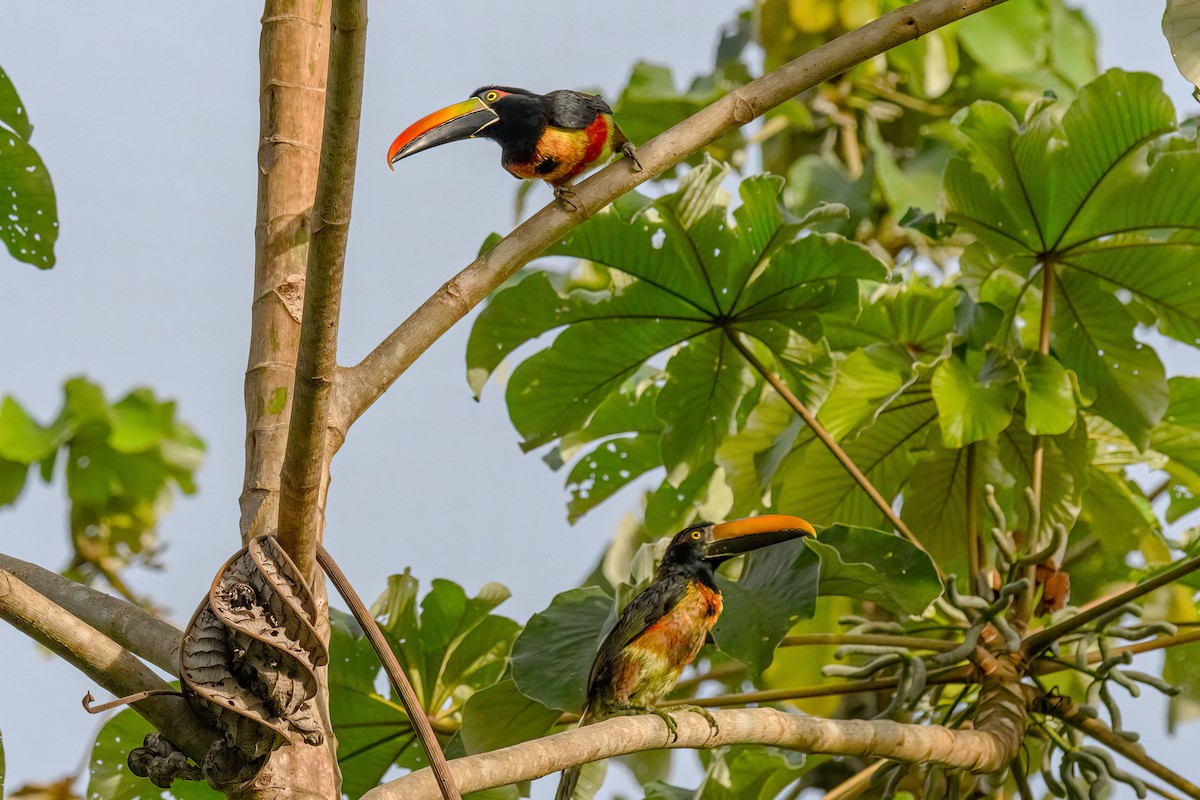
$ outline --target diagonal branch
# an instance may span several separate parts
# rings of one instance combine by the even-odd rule
[[[818,420],[795,395],[783,380],[761,362],[735,331],[727,336],[746,360],[775,390],[800,417],[869,497],[888,520],[907,540],[919,549],[927,553],[924,547],[870,480]],[[939,566],[930,558],[940,578],[944,579]]]
[[[0,554],[0,567],[42,596],[41,603],[54,603],[124,648],[173,675],[178,673],[178,652],[183,632],[140,607],[71,580],[59,574],[8,555]]]
[[[1171,568],[1067,619],[1031,634],[1022,642],[1022,651],[1028,659],[1037,655],[1054,641],[1125,604],[1187,575],[1200,568],[1200,556],[1183,561]]]
[[[311,574],[323,527],[322,484],[327,480],[326,423],[332,399],[336,369],[337,339],[346,246],[350,220],[361,112],[367,18],[365,0],[336,0],[332,7],[329,67],[322,145],[311,223],[313,235],[309,246],[304,301],[290,423],[280,478],[279,541],[304,575]]]
[[[1017,754],[1021,740],[991,730],[953,730],[940,726],[907,724],[890,721],[832,720],[787,713],[769,708],[721,711],[711,714],[720,727],[715,733],[703,716],[693,712],[676,712],[678,738],[671,741],[660,718],[649,715],[614,718],[498,750],[451,761],[450,766],[462,791],[471,792],[538,778],[573,765],[645,750],[665,748],[705,748],[735,744],[763,744],[805,752],[865,757],[880,756],[906,763],[930,763],[977,772],[992,772],[1005,768]],[[429,769],[421,769],[367,792],[362,800],[436,800],[440,796]]]
[[[624,158],[576,187],[576,211],[569,212],[557,202],[542,209],[443,286],[357,365],[341,369],[331,423],[343,436],[350,426],[427,348],[507,278],[575,226],[625,192],[678,163],[728,131],[747,124],[770,109],[872,57],[964,17],[1000,4],[1003,0],[918,0],[825,44],[729,94],[638,148],[638,155],[644,171],[634,172]]]
[[[147,690],[173,691],[171,687],[136,657],[118,644],[34,590],[6,569],[0,568],[0,617],[72,664],[113,694],[124,696]],[[131,704],[137,712],[165,734],[168,739],[198,763],[222,735],[200,722],[182,697],[154,696]]]

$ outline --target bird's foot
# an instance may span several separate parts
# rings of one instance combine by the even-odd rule
[[[572,212],[577,211],[581,208],[573,199],[576,195],[573,189],[566,185],[554,186],[554,197],[570,209]]]
[[[650,706],[628,706],[613,711],[606,716],[631,716],[644,714],[657,716],[662,719],[667,728],[669,736],[669,742],[673,742],[678,739],[677,724],[673,717],[665,711],[656,707]]]
[[[625,142],[621,147],[621,153],[632,161],[634,171],[641,172],[643,168],[637,156],[635,146],[630,142]]]
[[[705,718],[709,725],[713,736],[719,733],[719,726],[716,720],[708,710],[700,706],[688,704],[674,705],[672,710],[681,711],[690,711],[699,714]]]

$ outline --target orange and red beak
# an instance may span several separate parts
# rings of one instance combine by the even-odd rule
[[[408,127],[394,141],[388,151],[389,168],[393,169],[394,163],[405,157],[442,144],[475,137],[485,129],[499,120],[499,114],[476,96],[467,100],[447,107],[426,116]]]
[[[713,525],[708,531],[703,546],[703,557],[707,559],[723,559],[761,547],[793,539],[802,536],[816,536],[812,525],[801,518],[785,515],[762,515]]]

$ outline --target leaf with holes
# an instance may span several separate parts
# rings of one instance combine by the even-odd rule
[[[28,142],[33,129],[26,110],[7,74],[0,68],[0,215],[0,236],[13,258],[47,270],[55,264],[54,246],[58,233],[58,224],[55,195],[48,171],[37,152]]]
[[[580,452],[573,445],[597,436],[584,433],[605,407],[636,405],[649,386],[656,387],[655,425],[642,416],[623,430],[605,424],[608,454],[594,448],[571,472],[573,518],[655,465],[667,467],[676,486],[713,463],[716,451],[750,410],[742,405],[761,381],[742,354],[748,348],[760,359],[780,359],[779,368],[808,395],[820,396],[832,370],[832,356],[821,341],[821,316],[838,309],[857,314],[860,280],[883,279],[886,269],[866,249],[834,235],[803,235],[805,222],[791,218],[779,205],[780,180],[769,176],[749,178],[740,183],[741,205],[730,215],[730,198],[722,187],[727,172],[710,160],[684,175],[676,192],[647,204],[614,205],[593,216],[544,253],[587,260],[567,276],[535,272],[497,294],[474,327],[468,349],[468,377],[476,393],[507,355],[528,341],[561,328],[553,342],[515,367],[505,392],[510,415],[527,449],[560,442],[553,465]],[[634,465],[627,475],[609,470],[620,459]]]

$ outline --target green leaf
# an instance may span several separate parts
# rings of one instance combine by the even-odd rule
[[[898,536],[866,528],[835,526],[824,531],[816,538],[805,538],[804,543],[820,557],[820,595],[840,595],[878,603],[901,614],[919,614],[942,593],[942,586],[933,563],[928,555]]]
[[[0,124],[6,126],[18,136],[23,139],[28,140],[32,133],[33,127],[29,120],[28,115],[15,87],[5,71],[0,67]]]
[[[1051,88],[1062,93],[1083,84],[1095,75],[1096,35],[1082,11],[1066,8],[1060,0],[1016,0],[992,10],[999,13],[969,17],[954,28],[963,47],[973,59],[986,66],[988,76],[1002,75],[1015,77],[1040,88]]]
[[[424,708],[455,715],[474,692],[499,680],[518,627],[514,621],[489,613],[510,595],[500,584],[486,584],[475,597],[468,597],[459,585],[437,578],[417,608],[418,582],[407,572],[389,577],[388,588],[371,608]],[[374,690],[380,668],[376,654],[354,624],[342,616],[333,615],[331,636],[330,705],[333,724],[339,740],[339,760],[343,767],[343,790],[355,798],[374,786],[394,763],[414,769],[425,765],[425,759],[403,706],[394,696],[383,697]]]
[[[1040,535],[1047,541],[1057,523],[1070,530],[1079,514],[1090,464],[1087,428],[1082,422],[1078,422],[1067,434],[1041,437],[1043,445],[1043,470]],[[1026,498],[1027,491],[1033,488],[1033,458],[1035,437],[1029,435],[1022,415],[1016,414],[1012,424],[997,438],[999,462],[1010,478],[997,486],[997,498],[1008,517],[1009,524],[1017,530],[1029,530],[1032,523]]]
[[[0,218],[0,237],[14,258],[47,270],[55,264],[53,247],[59,233],[55,197],[49,174],[39,155],[28,143],[32,128],[14,86],[4,71],[0,69],[0,122],[9,128],[0,127],[0,190],[4,195],[5,214]]]
[[[670,471],[683,464],[691,469],[712,462],[716,448],[731,431],[734,411],[743,394],[754,384],[745,361],[723,333],[718,331],[706,334],[690,341],[673,356],[665,368],[670,377],[659,396],[656,411],[665,424],[661,437],[662,464]]]
[[[1152,348],[1135,340],[1133,334],[1136,321],[1115,297],[1087,278],[1072,272],[1058,274],[1058,312],[1054,317],[1052,347],[1064,366],[1073,370],[1078,377],[1081,395],[1094,411],[1117,425],[1141,449],[1148,444],[1150,430],[1158,423],[1167,407],[1168,395],[1163,365]]]
[[[720,649],[748,666],[752,674],[758,675],[770,664],[776,647],[798,619],[811,617],[815,606],[820,562],[798,539],[759,550],[747,555],[741,577],[736,583],[718,575],[718,584],[723,596],[724,608],[711,634]]]
[[[567,489],[571,495],[568,504],[568,519],[572,524],[596,506],[645,473],[662,465],[658,437],[654,435],[637,435],[627,438],[612,438],[579,459],[570,472],[567,481]]]
[[[537,273],[500,292],[480,317],[468,349],[469,380],[476,392],[507,354],[539,334],[564,325],[554,342],[516,366],[505,392],[511,418],[527,450],[560,441],[545,459],[554,469],[580,455],[568,478],[572,521],[637,477],[661,465],[670,472],[672,487],[689,486],[685,497],[647,508],[670,516],[699,502],[708,486],[716,448],[743,423],[756,401],[750,391],[757,383],[735,345],[746,343],[769,361],[776,356],[783,376],[808,400],[819,400],[827,390],[834,359],[820,337],[821,313],[858,305],[860,279],[884,279],[887,270],[867,249],[835,236],[803,236],[802,223],[787,221],[779,202],[780,182],[772,176],[749,177],[739,185],[741,203],[730,219],[728,193],[721,187],[728,171],[709,159],[683,176],[675,193],[628,207],[617,204],[592,217],[544,253],[588,259],[566,276]],[[641,412],[650,386],[656,393],[653,422]],[[582,443],[609,439],[581,456]],[[610,408],[621,412],[600,424],[594,421]]]
[[[536,447],[567,434],[584,424],[598,406],[649,358],[702,332],[708,326],[702,322],[665,319],[653,325],[630,324],[627,320],[586,321],[572,326],[559,335],[551,347],[533,355],[515,369],[506,392],[513,424],[525,438],[524,448]],[[595,347],[595,341],[605,341],[605,347]]]
[[[994,436],[1009,425],[1018,394],[1016,365],[998,353],[985,354],[978,351],[967,351],[966,358],[953,357],[944,361],[934,370],[931,383],[932,394],[938,409],[943,442],[948,447],[956,448]]]
[[[1021,382],[1025,397],[1026,426],[1029,433],[1035,435],[1055,435],[1067,432],[1076,421],[1075,384],[1071,374],[1053,357],[1034,352],[1028,355],[1021,369]]]
[[[536,738],[547,732],[559,718],[559,710],[549,708],[521,693],[512,679],[505,679],[470,696],[464,707],[461,734],[462,740],[468,754],[486,752]]]
[[[772,480],[780,462],[790,449],[803,423],[801,419],[781,397],[772,392],[753,408],[746,422],[736,434],[724,440],[715,455],[716,462],[724,471],[726,481],[733,495],[734,505],[728,515],[735,517],[747,516],[753,511],[762,508]]]
[[[166,800],[171,797],[177,800],[219,800],[226,796],[211,789],[204,782],[175,781],[170,789],[162,789],[130,772],[126,764],[129,750],[141,746],[145,737],[156,730],[132,709],[125,709],[109,719],[100,730],[91,750],[87,796],[96,800]]]
[[[967,551],[965,546],[969,511],[975,515],[981,531],[995,524],[982,502],[984,485],[1005,486],[1012,480],[1004,471],[998,459],[995,445],[989,442],[977,442],[960,449],[931,447],[916,461],[904,493],[903,518],[937,562],[948,573],[967,575]],[[968,448],[975,461],[974,488],[978,501],[973,509],[969,509],[967,500]]]
[[[11,397],[5,397],[0,405],[0,457],[25,464],[40,462],[48,457],[58,448],[60,435],[54,429],[41,426]]]
[[[0,506],[9,505],[15,502],[24,488],[29,469],[27,464],[11,461],[0,457]]]
[[[772,748],[737,746],[716,752],[698,794],[699,800],[770,800],[777,797],[804,772],[804,756],[782,752]]]
[[[595,586],[563,592],[556,596],[547,609],[532,616],[512,647],[512,677],[518,689],[525,695],[552,709],[575,712],[582,708],[588,675],[597,650],[603,638],[615,623],[616,615],[612,598]]]
[[[792,509],[819,527],[837,524],[879,526],[883,525],[883,515],[843,466],[811,431],[805,430],[801,434],[794,449],[784,460],[777,475],[777,507]],[[875,422],[853,440],[843,444],[844,451],[886,499],[893,499],[910,475],[914,456],[924,447],[930,432],[936,428],[937,411],[927,382],[919,382],[898,396],[895,401],[880,412]]]

